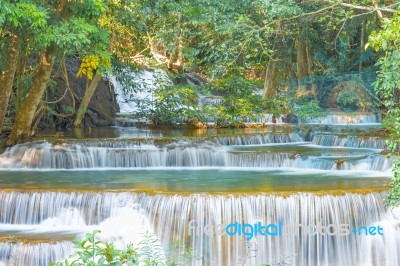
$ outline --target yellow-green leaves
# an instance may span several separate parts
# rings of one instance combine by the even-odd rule
[[[373,31],[369,37],[369,45],[376,51],[387,51],[400,50],[400,18],[396,13],[391,20],[387,18],[383,20],[383,30],[379,31]]]
[[[88,55],[83,58],[78,72],[76,77],[80,77],[84,75],[90,80],[93,78],[93,73],[101,67],[105,68],[109,68],[111,67],[111,63],[110,59],[104,58],[99,57],[101,56],[95,55]]]

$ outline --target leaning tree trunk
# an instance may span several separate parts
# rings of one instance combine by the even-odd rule
[[[49,81],[53,66],[55,58],[53,54],[53,49],[47,48],[45,52],[41,56],[39,65],[32,84],[27,94],[22,103],[18,113],[15,119],[12,131],[7,142],[8,146],[14,145],[19,142],[30,137],[31,135],[31,128],[34,117],[39,104],[42,97],[47,87]]]
[[[90,84],[86,90],[79,107],[78,110],[76,117],[73,123],[74,127],[80,127],[81,125],[87,109],[89,105],[95,91],[98,85],[102,78],[102,75],[96,73]],[[110,42],[108,46],[108,51],[112,53],[113,51],[115,38],[115,34],[111,34]]]
[[[8,51],[8,55],[5,69],[2,71],[0,81],[0,131],[1,133],[5,118],[12,89],[14,78],[18,64],[19,55],[20,51],[20,41],[18,35],[13,35],[10,40],[9,45]]]
[[[92,97],[98,85],[102,78],[101,74],[96,74],[85,91],[84,97],[83,97],[78,110],[76,117],[74,121],[74,127],[80,127],[83,119]]]
[[[276,82],[278,74],[278,61],[273,60],[271,59],[268,64],[266,71],[263,92],[263,98],[266,99],[270,99],[275,97],[276,93],[276,86],[277,82]]]

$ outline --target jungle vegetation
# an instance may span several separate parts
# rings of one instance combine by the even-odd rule
[[[0,0],[0,129],[9,146],[28,140],[34,135],[41,120],[50,117],[57,123],[57,119],[67,119],[69,127],[81,127],[92,97],[100,81],[110,73],[123,79],[124,69],[164,69],[175,81],[193,74],[205,81],[203,85],[171,84],[159,87],[150,111],[145,105],[142,112],[151,112],[153,121],[158,125],[176,123],[178,117],[184,116],[188,122],[201,121],[211,114],[218,114],[218,125],[224,126],[238,123],[237,117],[265,112],[274,114],[289,113],[295,109],[301,118],[313,113],[317,115],[327,108],[339,108],[364,112],[371,111],[383,112],[390,141],[390,149],[395,156],[399,151],[400,129],[399,83],[400,79],[400,3],[395,0],[246,0],[239,1],[227,0],[47,0],[43,1],[29,0],[10,1]],[[83,98],[73,96],[73,104],[64,108],[62,112],[52,107],[66,95],[74,93],[68,82],[65,88],[55,86],[55,73],[66,73],[69,59],[79,60],[80,66],[75,76],[86,81],[86,89]],[[197,97],[199,90],[223,96],[223,104],[216,107],[197,107]],[[396,163],[390,205],[399,204],[400,163]],[[372,90],[360,94],[360,84],[349,82],[348,75],[359,75],[361,80],[372,79]],[[328,89],[321,80],[345,86],[345,92],[331,101],[332,90]]]

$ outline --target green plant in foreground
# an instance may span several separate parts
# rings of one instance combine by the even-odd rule
[[[191,264],[192,259],[201,260],[201,256],[197,254],[193,249],[182,241],[171,242],[170,253],[166,259],[162,248],[156,236],[150,233],[145,233],[142,241],[136,247],[129,243],[125,249],[117,249],[112,242],[103,242],[96,239],[96,235],[100,233],[100,230],[94,230],[93,232],[85,234],[85,237],[81,240],[76,241],[75,252],[62,262],[53,262],[49,266],[134,266],[138,265],[143,266],[183,266]],[[279,261],[270,265],[287,265],[286,260],[290,257],[282,257]],[[257,252],[257,249],[247,251],[249,257],[251,252]],[[260,266],[269,266],[269,264],[263,264]]]
[[[87,233],[84,238],[76,243],[76,252],[62,262],[50,263],[51,266],[110,266],[129,266],[140,265],[153,266],[164,265],[162,257],[157,251],[158,251],[156,244],[157,240],[150,234],[146,234],[144,240],[138,244],[138,248],[134,248],[132,244],[128,244],[125,249],[117,249],[112,242],[103,242],[96,240],[96,235],[101,232],[99,230],[95,230],[91,233]]]

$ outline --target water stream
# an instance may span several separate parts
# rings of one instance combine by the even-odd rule
[[[262,129],[217,130],[201,131],[121,130],[128,135],[111,139],[97,136],[91,139],[69,139],[60,142],[36,141],[7,148],[0,157],[0,265],[45,265],[62,259],[73,252],[72,239],[95,229],[102,229],[101,240],[115,241],[120,247],[130,242],[139,243],[146,231],[154,234],[163,248],[161,256],[174,258],[183,265],[283,265],[368,265],[400,265],[400,209],[386,210],[383,203],[391,176],[391,159],[381,152],[387,147],[383,138],[369,134],[344,134],[341,129],[313,130],[309,138],[287,125],[272,125]],[[281,224],[293,229],[276,236],[255,235],[246,241],[247,235],[230,236],[218,230],[236,222],[240,224]],[[366,235],[361,227],[382,226],[384,234]],[[352,122],[371,122],[372,116],[366,115]],[[348,234],[334,235],[339,228],[349,229]],[[328,231],[312,233],[324,226],[330,226]],[[334,118],[340,122],[346,118]],[[187,247],[194,251],[189,255]]]

